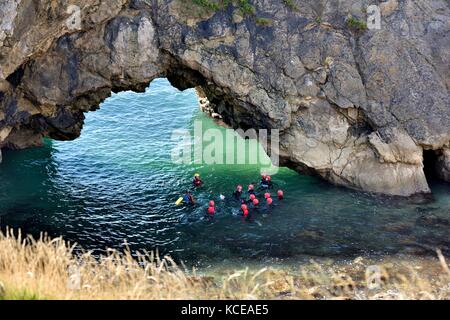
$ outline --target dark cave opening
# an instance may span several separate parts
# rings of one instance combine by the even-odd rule
[[[20,66],[11,74],[5,79],[15,88],[17,88],[19,85],[20,84],[25,72],[25,68],[24,66]]]
[[[438,159],[439,155],[437,151],[433,150],[424,150],[423,155],[423,159],[424,173],[428,182],[430,186],[438,180],[439,180],[439,177],[437,169],[438,167]]]

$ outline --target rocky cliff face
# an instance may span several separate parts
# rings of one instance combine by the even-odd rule
[[[77,138],[80,134],[85,112],[92,111],[113,91],[142,90],[156,77],[166,77],[180,89],[199,86],[209,99],[211,108],[223,117],[224,121],[235,128],[271,128],[281,130],[280,162],[302,172],[315,173],[334,183],[362,190],[405,196],[430,192],[423,169],[423,150],[434,150],[438,154],[434,164],[442,179],[450,179],[450,6],[447,0],[400,0],[378,1],[350,0],[340,1],[308,0],[294,1],[270,0],[249,1],[253,9],[245,10],[237,3],[211,9],[196,5],[190,0],[79,0],[0,0],[0,147],[18,149],[40,145],[43,136],[64,140]],[[381,30],[365,30],[364,25],[349,22],[366,21],[366,7],[376,3],[381,10],[382,21]],[[78,5],[80,11],[73,9],[70,4]]]

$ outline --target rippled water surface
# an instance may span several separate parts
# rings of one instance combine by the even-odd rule
[[[196,94],[192,89],[181,93],[162,78],[153,82],[147,92],[142,94],[128,92],[114,95],[104,103],[99,111],[87,115],[86,123],[80,138],[71,142],[47,141],[43,148],[20,151],[5,151],[0,169],[0,226],[19,227],[35,235],[44,230],[54,237],[60,235],[89,249],[122,248],[125,240],[132,249],[156,249],[196,264],[233,259],[267,261],[318,256],[347,257],[400,252],[419,253],[431,247],[439,246],[448,252],[450,245],[450,185],[433,182],[434,197],[428,200],[390,198],[370,195],[331,186],[315,178],[302,176],[288,169],[281,169],[273,178],[277,188],[285,190],[286,198],[268,213],[264,210],[249,222],[238,216],[238,206],[231,201],[220,202],[219,194],[229,196],[237,183],[247,184],[258,180],[261,165],[216,165],[172,164],[171,151],[178,141],[171,139],[174,129],[193,129],[195,120],[202,121],[204,129],[215,128],[225,131],[198,111]],[[190,184],[191,176],[197,172],[201,173],[206,185],[194,193],[199,203],[194,207],[175,207],[174,202]],[[220,205],[215,221],[207,222],[203,218],[209,199],[214,199]]]

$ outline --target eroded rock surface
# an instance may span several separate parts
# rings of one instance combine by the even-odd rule
[[[294,1],[295,9],[280,0],[251,1],[256,14],[244,14],[234,5],[215,11],[197,7],[188,0],[156,0],[64,1],[0,0],[0,148],[19,149],[39,145],[44,136],[62,140],[75,139],[80,135],[85,112],[92,111],[113,91],[142,90],[156,77],[166,77],[179,89],[199,86],[208,99],[208,107],[234,128],[266,128],[281,130],[280,162],[302,172],[315,173],[334,183],[361,190],[405,196],[430,192],[423,169],[423,150],[435,150],[442,155],[438,164],[443,179],[449,180],[450,102],[450,4],[444,0],[374,1],[354,0],[338,1],[310,0]],[[349,15],[365,21],[367,6],[374,2],[380,5],[382,16],[382,30],[353,30],[345,23]],[[70,5],[80,7],[80,22],[72,9],[68,11]]]
[[[442,179],[446,181],[450,181],[450,148],[444,148],[439,156],[438,155],[437,170],[438,176]]]

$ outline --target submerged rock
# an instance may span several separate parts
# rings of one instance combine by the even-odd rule
[[[24,148],[38,145],[44,136],[62,140],[76,139],[81,133],[85,112],[92,111],[114,91],[131,90],[142,91],[156,77],[167,77],[173,85],[181,89],[196,87],[204,94],[203,108],[234,128],[267,128],[280,130],[280,163],[300,171],[317,174],[330,182],[360,190],[404,196],[430,192],[423,169],[423,150],[443,150],[441,159],[436,163],[443,179],[449,180],[450,107],[449,102],[450,57],[448,49],[450,44],[449,7],[445,0],[390,2],[381,3],[382,29],[352,31],[345,22],[349,15],[361,20],[366,20],[366,0],[333,1],[317,0],[295,1],[296,11],[282,1],[249,1],[254,7],[254,14],[245,14],[233,4],[215,11],[200,7],[187,0],[142,1],[138,0],[78,1],[78,8],[67,1],[38,1],[15,0],[3,2],[0,11],[0,148]],[[261,16],[272,23],[261,23]]]
[[[296,234],[296,237],[303,242],[321,242],[325,240],[324,236],[324,232],[320,230],[304,229]]]
[[[416,221],[416,224],[421,226],[434,227],[450,227],[450,220],[443,218],[437,216],[433,214],[428,214],[420,216]]]
[[[412,233],[413,232],[414,224],[409,222],[399,222],[395,223],[390,223],[384,226],[383,229],[384,231],[391,232],[399,234],[407,235]]]

